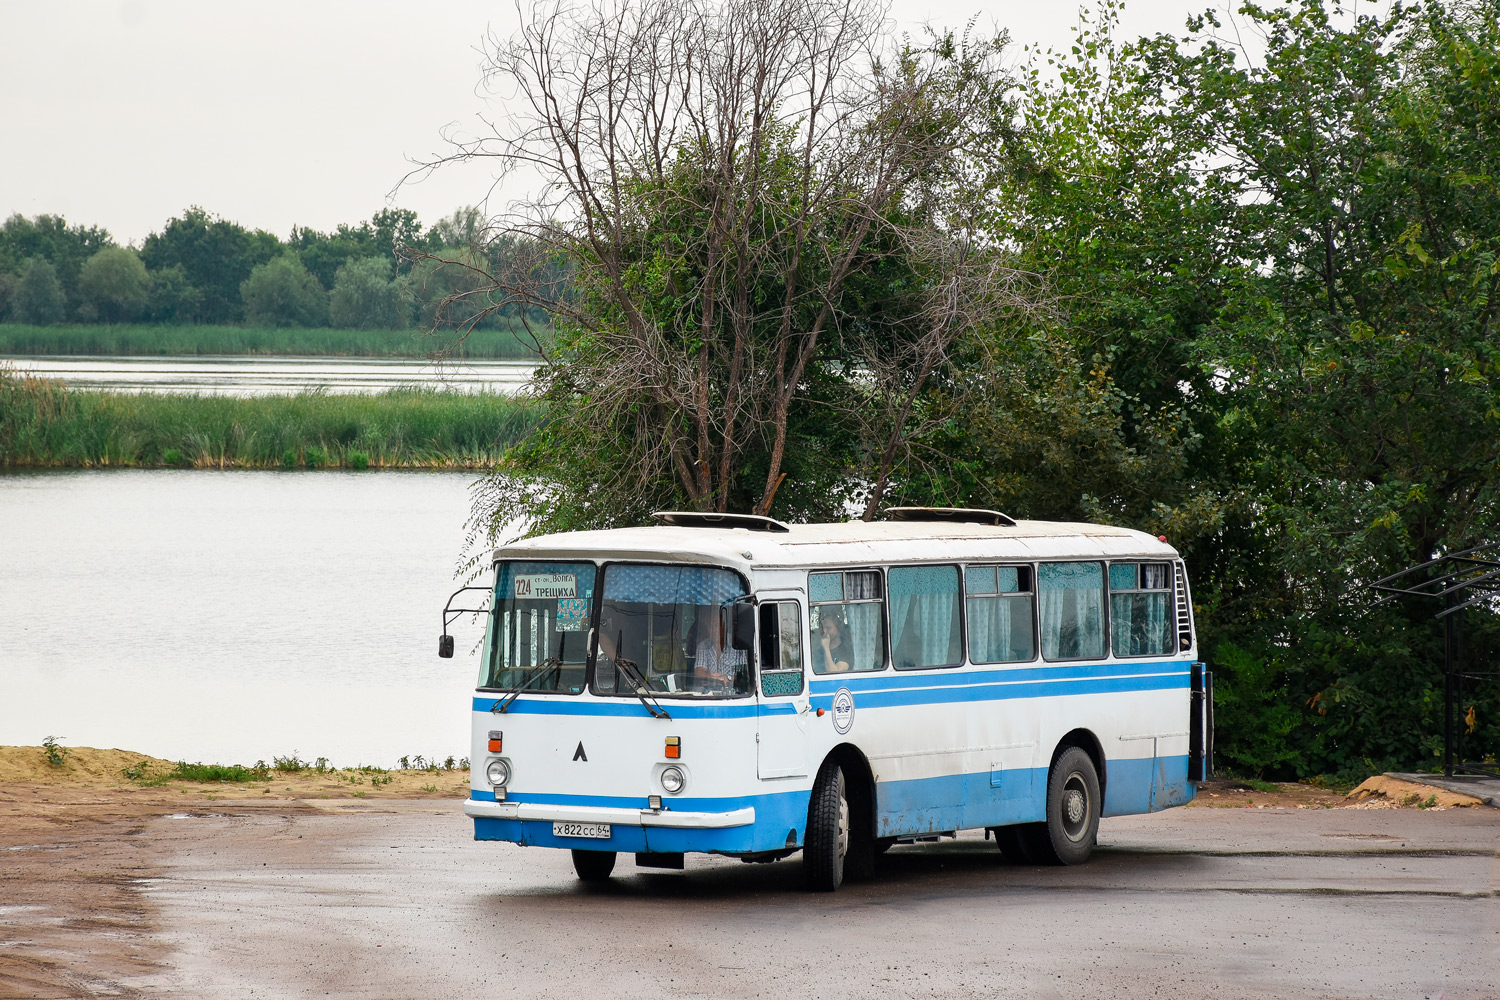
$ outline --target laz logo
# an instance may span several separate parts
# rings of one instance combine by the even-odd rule
[[[588,762],[587,756],[581,741],[578,744],[572,759],[576,762],[580,760],[584,762]]]

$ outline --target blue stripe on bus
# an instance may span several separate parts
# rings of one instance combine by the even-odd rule
[[[812,683],[811,700],[814,707],[830,708],[832,695],[840,687],[848,687],[856,697],[856,707],[886,707],[911,704],[954,703],[1126,691],[1163,690],[1189,686],[1190,676],[1181,663],[1110,663],[969,673],[898,675],[887,674]],[[639,701],[620,698],[606,702],[521,696],[509,704],[508,711],[516,714],[633,717],[649,714]],[[792,702],[757,703],[749,700],[704,704],[665,699],[658,703],[675,719],[721,719],[793,714],[796,710]],[[472,711],[487,712],[500,699],[474,697]]]
[[[856,710],[911,705],[975,702],[1120,692],[1164,690],[1190,687],[1190,679],[1188,674],[1164,674],[1144,677],[1112,677],[982,685],[971,685],[904,690],[862,692],[855,699]],[[811,698],[813,708],[832,709],[833,695],[824,695]]]
[[[816,677],[810,683],[812,694],[832,693],[843,686],[855,694],[868,690],[884,690],[919,687],[980,685],[993,683],[1046,680],[1081,679],[1105,676],[1136,676],[1190,671],[1190,661],[1130,661],[1045,664],[962,672],[939,668],[919,671],[855,673]]]

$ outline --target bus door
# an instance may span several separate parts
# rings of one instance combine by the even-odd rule
[[[758,612],[758,649],[759,653],[758,686],[757,770],[760,779],[804,776],[808,774],[809,697],[803,671],[803,609],[796,593],[760,594]]]

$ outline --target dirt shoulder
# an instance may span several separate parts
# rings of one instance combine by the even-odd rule
[[[198,782],[164,779],[176,763],[118,749],[68,748],[60,765],[51,764],[43,747],[0,747],[0,855],[4,889],[0,917],[0,999],[136,995],[125,983],[158,967],[158,948],[151,936],[156,927],[154,908],[144,888],[161,875],[154,845],[143,836],[149,822],[164,816],[214,814],[237,816],[424,810],[458,805],[468,790],[468,771],[267,770],[267,780]]]
[[[1232,779],[1214,779],[1200,784],[1196,798],[1187,808],[1377,809],[1436,809],[1483,807],[1485,802],[1478,798],[1419,783],[1397,779],[1387,775],[1376,775],[1346,794],[1307,784],[1288,782],[1256,782],[1255,786]]]

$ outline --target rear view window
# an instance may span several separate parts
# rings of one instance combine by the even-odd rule
[[[1110,616],[1113,648],[1116,656],[1125,657],[1166,655],[1172,652],[1171,576],[1169,563],[1142,562],[1138,563],[1115,563],[1110,565]]]

